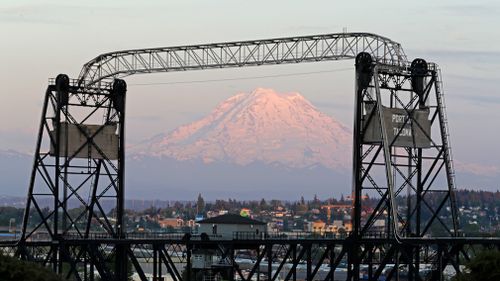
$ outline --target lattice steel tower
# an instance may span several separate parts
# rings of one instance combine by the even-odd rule
[[[75,255],[84,258],[84,251],[75,252],[71,249],[60,245],[66,239],[90,239],[91,232],[105,233],[111,237],[119,239],[124,237],[123,217],[124,205],[124,130],[126,82],[117,78],[112,84],[103,82],[97,87],[90,86],[84,87],[76,80],[70,80],[67,75],[60,74],[55,80],[51,80],[45,94],[33,168],[31,175],[19,253],[31,259],[36,251],[45,256],[45,264],[51,264],[54,272],[63,273],[62,261],[77,263],[75,259],[70,257]],[[30,251],[23,244],[28,241],[47,241],[47,247],[42,245]],[[116,262],[115,272],[121,272],[126,262]],[[116,258],[125,257],[118,246],[115,252]],[[95,261],[101,259],[104,263],[104,257],[93,257]]]
[[[394,240],[400,244],[411,244],[411,240],[419,237],[434,236],[452,237],[457,235],[458,227],[454,194],[454,176],[444,102],[439,67],[434,64],[428,64],[424,59],[416,59],[409,65],[401,66],[387,65],[375,62],[369,53],[360,53],[356,59],[356,78],[353,168],[353,193],[354,197],[353,238],[358,241],[375,237],[383,237]],[[371,249],[357,249],[352,256],[354,266],[364,259]],[[414,253],[413,267],[418,268],[420,253],[417,248]],[[389,247],[381,252],[391,251]]]

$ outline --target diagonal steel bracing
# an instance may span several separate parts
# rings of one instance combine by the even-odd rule
[[[401,45],[387,38],[372,33],[336,33],[316,35],[257,40],[178,46],[171,47],[128,50],[106,53],[98,56],[84,65],[79,77],[80,82],[87,85],[92,85],[104,79],[129,76],[134,74],[227,68],[251,66],[283,64],[326,61],[346,59],[354,59],[359,52],[369,52],[380,63],[396,65],[405,65],[407,60]]]

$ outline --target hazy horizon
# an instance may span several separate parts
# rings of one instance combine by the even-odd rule
[[[125,189],[127,198],[160,199],[184,199],[195,198],[198,193],[205,193],[208,200],[220,198],[243,198],[256,200],[262,197],[291,200],[300,195],[310,197],[316,194],[322,197],[338,197],[351,194],[352,162],[352,131],[341,122],[325,114],[298,92],[280,93],[272,89],[258,88],[248,93],[239,93],[221,102],[205,116],[167,132],[161,132],[137,145],[128,145],[126,152],[127,157]],[[23,195],[27,186],[32,156],[27,154],[5,153],[6,159],[0,158],[0,172],[4,172],[3,181],[5,186],[17,186],[22,188],[7,188],[1,195]],[[472,188],[493,191],[498,190],[498,167],[465,162],[455,161],[459,188]]]

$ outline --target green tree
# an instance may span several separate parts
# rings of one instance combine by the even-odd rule
[[[270,205],[271,205],[273,209],[277,209],[278,207],[282,205],[280,200],[279,200],[274,199],[270,201]]]
[[[205,209],[205,202],[200,192],[197,199],[197,213],[199,214],[204,213]]]
[[[468,273],[463,274],[454,278],[455,281],[495,281],[500,280],[500,252],[495,250],[489,250],[480,253],[468,263],[466,264],[466,268]]]
[[[12,207],[0,207],[0,226],[9,226],[10,222],[11,219],[15,219],[16,222],[21,222],[23,217],[24,209]]]
[[[473,280],[489,281],[500,280],[500,251],[493,251],[489,250],[481,253],[468,263],[467,266],[471,273],[472,279]]]
[[[308,206],[307,203],[304,202],[302,205],[302,203],[295,205],[295,207],[294,209],[297,215],[301,215],[302,216],[306,214],[308,210]]]
[[[259,204],[260,209],[263,210],[268,210],[269,207],[265,199],[263,198],[262,198]]]
[[[42,267],[37,264],[19,260],[14,258],[0,255],[0,280],[3,281],[63,281],[60,277],[48,269]]]

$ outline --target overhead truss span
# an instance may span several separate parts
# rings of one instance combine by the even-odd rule
[[[329,34],[258,40],[242,41],[181,46],[118,51],[102,54],[85,64],[79,76],[80,83],[86,85],[94,84],[106,78],[118,78],[141,73],[170,72],[179,71],[225,68],[264,65],[287,64],[305,62],[310,62],[352,59],[360,52],[367,52],[379,63],[394,65],[405,65],[408,60],[400,44],[385,37],[370,33],[335,33]]]

